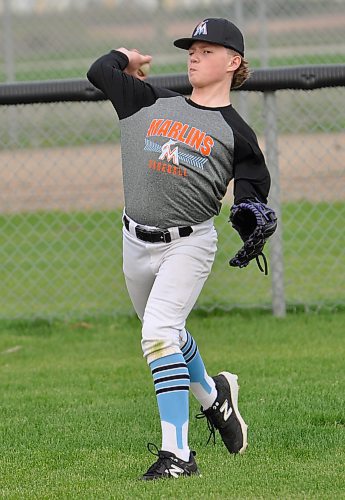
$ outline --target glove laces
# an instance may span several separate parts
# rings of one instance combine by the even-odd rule
[[[268,266],[267,259],[264,253],[260,252],[255,258],[259,270],[267,276],[268,274]],[[243,261],[242,257],[245,252],[242,248],[236,255],[236,256],[229,261],[230,265],[239,267],[240,268],[246,267],[250,262],[249,260],[245,261]],[[261,264],[260,257],[262,257],[262,262]]]
[[[256,262],[259,269],[262,272],[267,276],[268,274],[268,265],[266,257],[262,251],[257,257],[256,255]],[[262,257],[263,263],[263,267],[260,261],[260,257]]]

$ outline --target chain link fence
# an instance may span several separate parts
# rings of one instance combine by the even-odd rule
[[[110,103],[102,101],[0,106],[0,278],[1,282],[0,318],[47,317],[82,317],[95,314],[128,313],[132,311],[122,275],[121,210],[123,203],[118,122]],[[272,285],[271,277],[262,276],[254,263],[244,270],[228,268],[228,258],[239,248],[240,240],[227,222],[232,190],[231,184],[221,214],[216,220],[219,237],[219,249],[212,273],[198,302],[202,309],[245,307],[271,308],[277,293],[281,293],[288,307],[319,308],[336,308],[345,306],[345,187],[345,150],[344,87],[308,91],[286,90],[277,92],[273,100],[258,92],[235,92],[233,98],[234,105],[256,130],[261,145],[270,164],[273,157],[269,144],[272,115],[277,125],[277,151],[273,151],[279,170],[273,172],[275,204],[281,201],[281,229],[283,241],[283,258],[279,272],[284,288],[280,291]],[[0,60],[0,80],[5,81],[75,77],[84,77],[91,62],[101,54],[117,46],[135,47],[154,56],[153,71],[157,73],[185,72],[185,53],[172,48],[170,40],[190,33],[200,19],[209,16],[223,16],[236,20],[245,31],[247,42],[247,57],[252,67],[312,63],[345,63],[344,51],[345,29],[343,1],[293,0],[277,1],[163,1],[139,2],[103,1],[19,2],[3,0],[0,20],[4,26],[5,49]]]
[[[173,39],[189,35],[198,22],[207,17],[226,17],[236,22],[244,30],[246,41],[246,56],[252,67],[265,66],[282,66],[294,64],[335,63],[344,62],[345,46],[345,17],[344,0],[254,0],[58,0],[1,0],[0,5],[0,32],[3,39],[3,49],[0,54],[0,81],[38,80],[62,78],[83,78],[92,60],[113,48],[123,46],[139,48],[141,52],[153,55],[154,61],[153,71],[157,73],[181,72],[185,70],[185,54],[172,46]]]
[[[118,124],[111,105],[107,102],[80,102],[25,105],[1,107],[0,134],[1,140],[0,163],[1,192],[0,203],[0,277],[2,286],[0,309],[2,317],[53,316],[82,316],[87,314],[125,312],[131,311],[122,275],[121,236],[121,209],[123,205]],[[250,121],[258,132],[259,141],[269,161],[273,154],[267,147],[269,118],[266,114],[273,112],[277,120],[278,135],[279,187],[282,206],[283,261],[279,271],[284,283],[284,298],[288,307],[318,308],[343,306],[345,302],[344,248],[345,192],[345,142],[343,116],[339,111],[344,100],[344,89],[339,87],[312,91],[277,91],[273,110],[260,92],[247,92],[246,106]],[[213,270],[197,306],[209,310],[213,308],[254,307],[270,308],[276,292],[269,278],[262,276],[254,263],[244,270],[228,268],[228,259],[240,245],[239,239],[227,222],[232,189],[231,184],[216,226],[219,232],[219,249]],[[239,107],[240,93],[234,93],[234,106]],[[8,127],[15,112],[15,130]],[[276,172],[272,172],[275,187],[278,180]]]

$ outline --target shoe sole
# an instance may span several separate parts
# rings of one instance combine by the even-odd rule
[[[238,452],[239,454],[243,454],[248,446],[247,437],[247,432],[248,426],[244,421],[238,409],[238,394],[239,390],[238,379],[237,375],[227,372],[220,372],[219,375],[223,375],[229,383],[232,403],[233,410],[240,424],[242,432],[243,438],[243,445]]]

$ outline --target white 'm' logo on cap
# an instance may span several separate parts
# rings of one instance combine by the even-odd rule
[[[196,27],[196,28],[194,32],[193,36],[202,35],[207,35],[207,24],[205,23],[209,22],[206,20],[202,22]]]

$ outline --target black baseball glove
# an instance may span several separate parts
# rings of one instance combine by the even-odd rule
[[[229,221],[238,232],[244,244],[240,250],[236,254],[229,262],[230,266],[242,268],[247,266],[251,260],[256,259],[259,269],[267,275],[268,271],[267,261],[263,251],[264,246],[268,238],[275,232],[277,225],[277,217],[274,211],[265,204],[259,201],[247,200],[231,207]],[[259,259],[261,255],[264,262],[264,269],[262,266]]]

